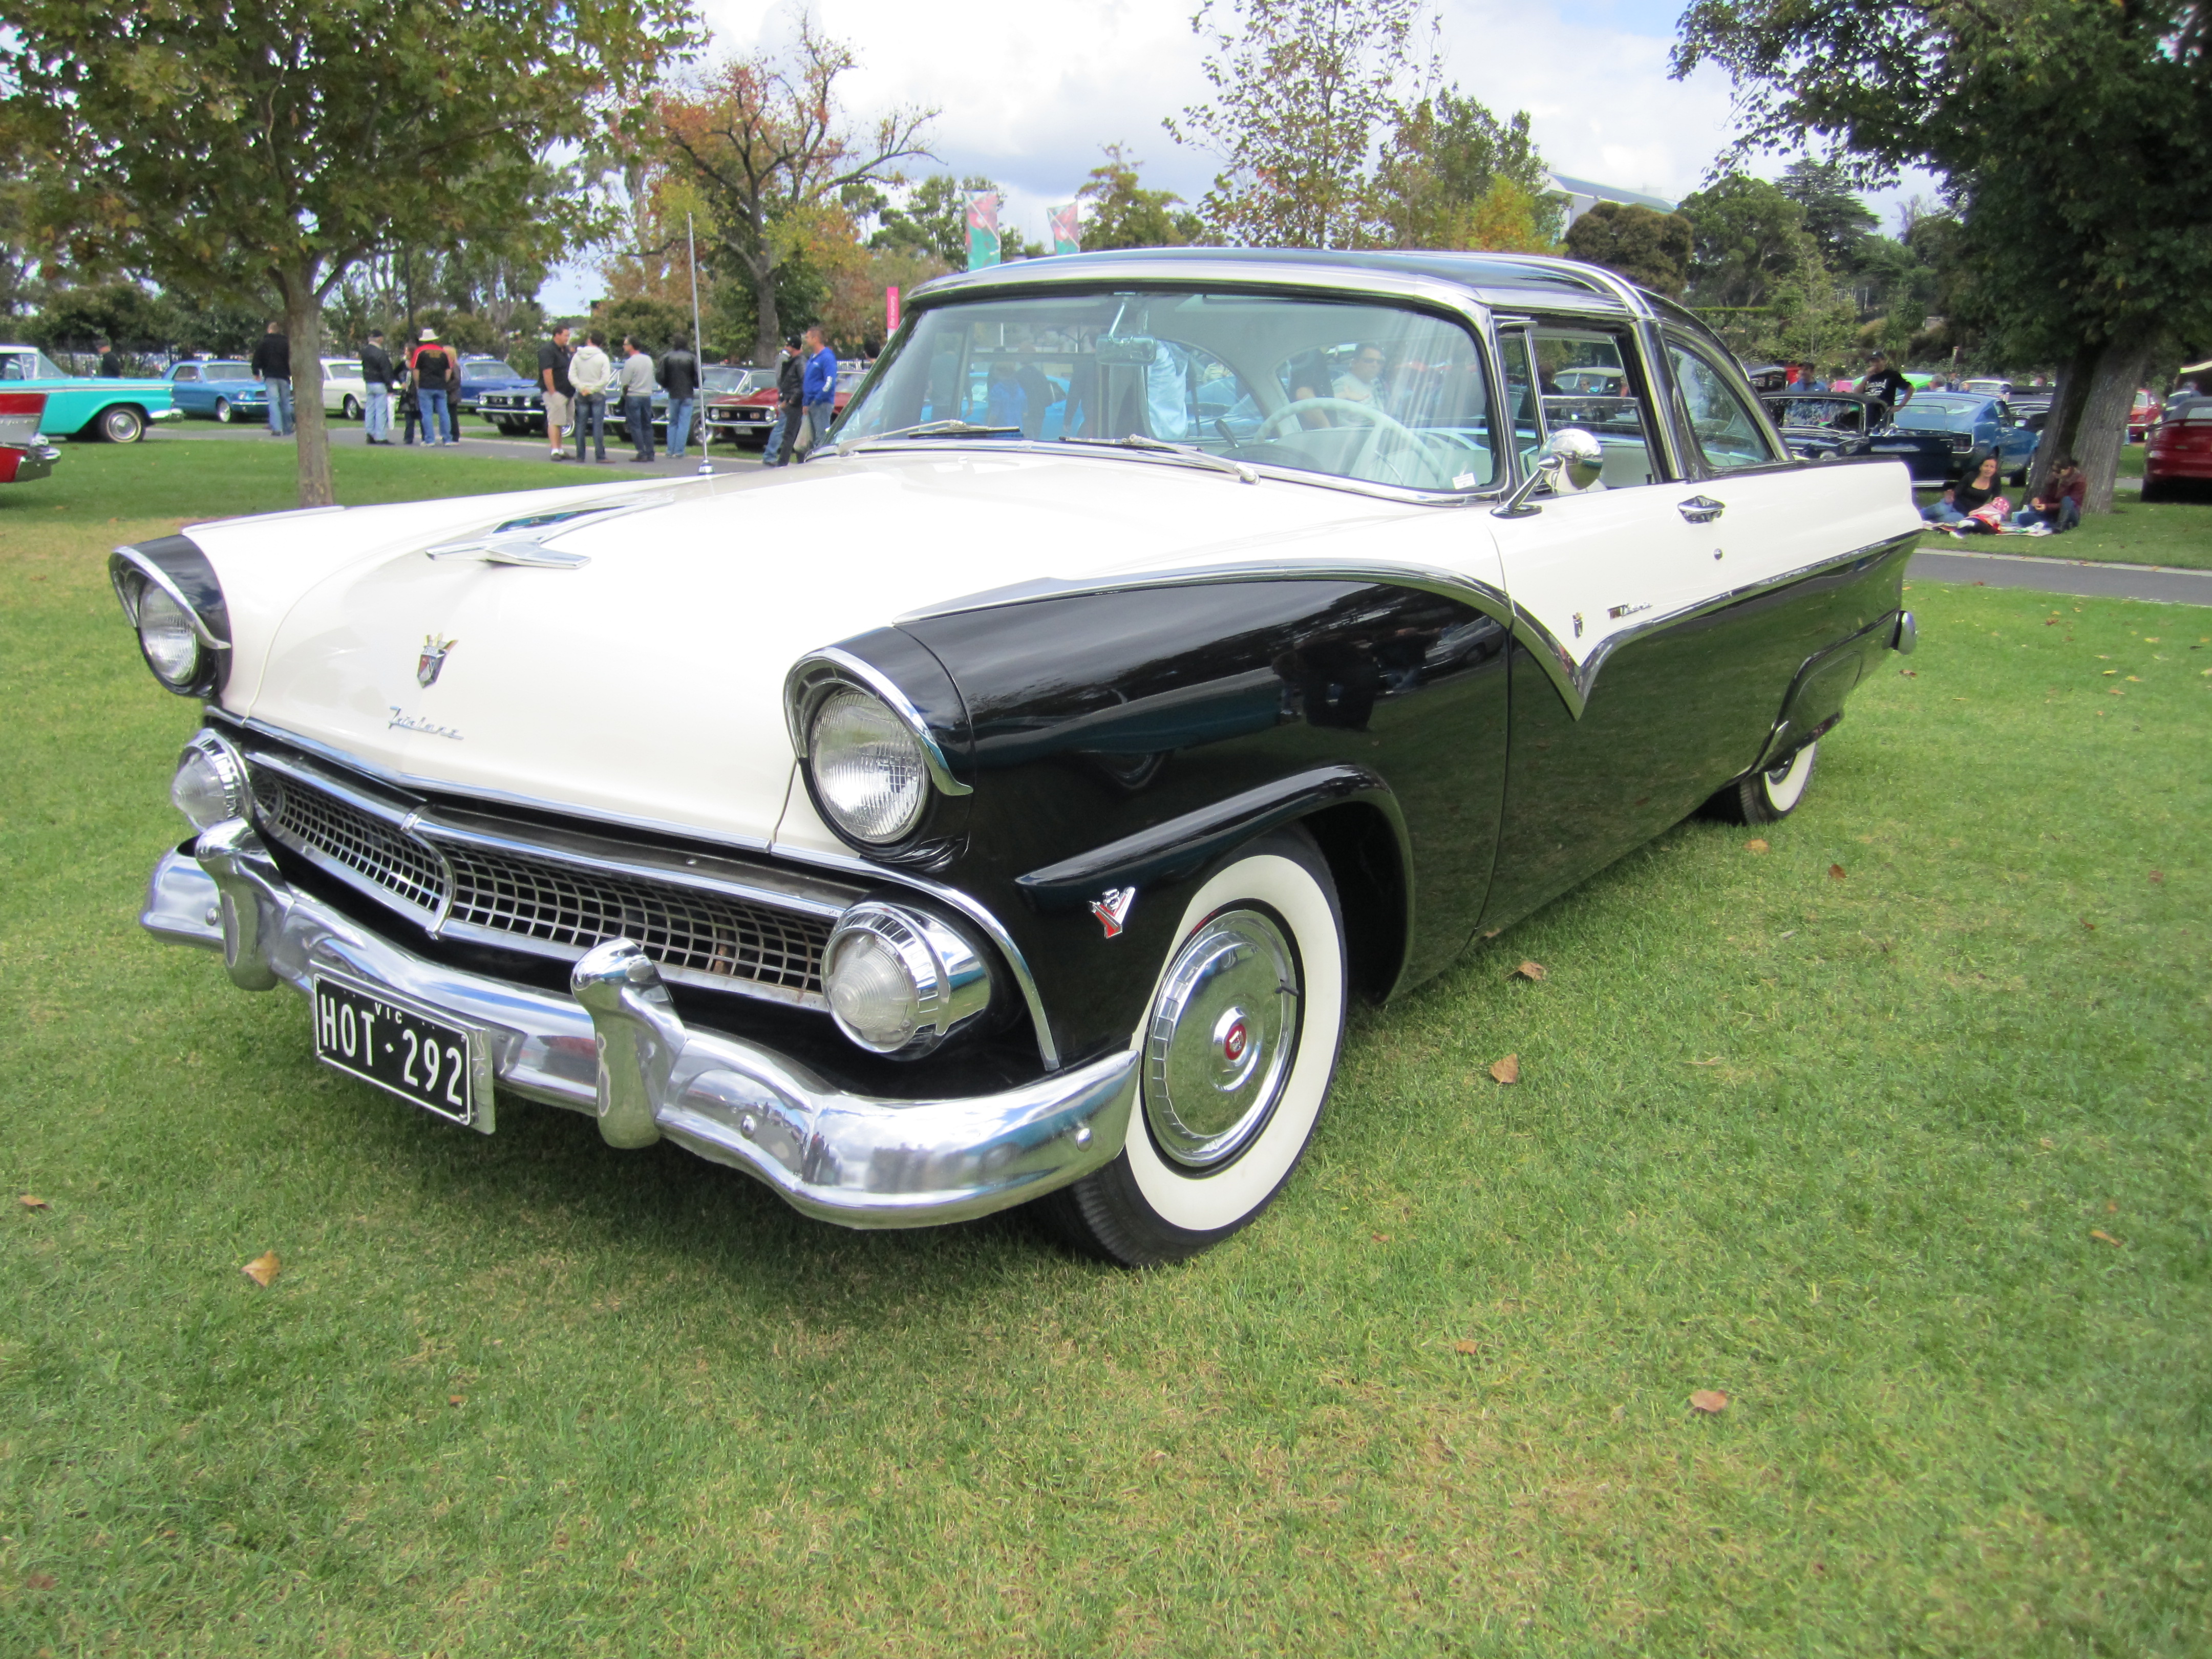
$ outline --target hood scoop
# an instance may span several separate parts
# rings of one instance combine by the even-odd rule
[[[579,569],[591,563],[589,556],[556,550],[548,544],[586,521],[595,524],[669,503],[672,492],[659,490],[616,501],[573,507],[504,520],[484,530],[427,547],[424,555],[433,561],[457,560],[550,569]]]

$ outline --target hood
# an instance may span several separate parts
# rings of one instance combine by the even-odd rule
[[[222,577],[240,641],[225,705],[404,777],[750,842],[772,839],[793,774],[781,698],[786,671],[803,653],[961,596],[1036,581],[1267,556],[1290,544],[1423,512],[1351,492],[1270,481],[1248,486],[1222,473],[1134,459],[916,452],[830,460],[794,471],[295,516],[278,537],[256,520],[191,530]],[[525,513],[584,501],[622,501],[634,509],[587,520],[544,544],[587,562],[559,570],[428,557],[423,550]]]

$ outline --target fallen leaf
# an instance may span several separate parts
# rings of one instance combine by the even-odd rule
[[[1380,1243],[1390,1242],[1390,1235],[1384,1233],[1375,1233],[1370,1236],[1370,1241]]]
[[[2053,616],[2046,619],[2043,625],[2047,627],[2058,625],[2061,618],[2055,613]]]
[[[1840,864],[1832,863],[1829,867],[1828,873],[1832,879],[1841,880],[1846,879],[1846,872]]]
[[[2148,872],[2148,879],[2154,884],[2163,884],[2165,878],[2162,871],[2154,870]]]
[[[1917,671],[1907,669],[1903,669],[1899,671],[1900,677],[1908,678],[1917,678]]]
[[[2123,1242],[2100,1229],[2091,1229],[2089,1237],[2110,1246],[2119,1248]]]
[[[2039,1145],[2045,1149],[2055,1149],[2055,1141],[2050,1138],[2039,1138]]]
[[[1769,842],[1764,839],[1753,838],[1745,842],[1746,849],[1755,854],[1764,854],[1770,850]]]
[[[33,1590],[48,1590],[56,1588],[57,1580],[51,1575],[40,1572],[33,1572],[26,1575],[24,1581],[26,1587]]]
[[[1516,1054],[1510,1054],[1503,1059],[1492,1064],[1488,1069],[1492,1077],[1500,1085],[1512,1085],[1519,1082],[1520,1068]]]
[[[1497,938],[1502,932],[1502,927],[1485,931],[1481,936],[1486,940]]]
[[[2106,1206],[2106,1213],[2114,1214],[2118,1213],[2118,1207],[2116,1201],[2108,1200]]]
[[[1729,1397],[1723,1392],[1711,1389],[1700,1389],[1690,1395],[1688,1403],[1692,1409],[1704,1414],[1717,1414],[1724,1410],[1729,1403]]]
[[[2142,683],[2140,677],[2130,675],[2125,677],[2129,682],[2134,684],[2138,684]]]
[[[2086,930],[2096,932],[2097,925],[2085,917],[2081,921],[2081,924]]]
[[[1522,960],[1508,975],[1509,979],[1516,975],[1524,978],[1531,981],[1540,981],[1547,978],[1547,970],[1540,964],[1532,960]]]
[[[1717,1066],[1723,1063],[1723,1057],[1717,1056],[1705,1060],[1691,1060],[1685,1063],[1693,1066],[1705,1067]]]
[[[2104,677],[2110,677],[2117,675],[2118,672],[2117,669],[2109,669],[2101,672]]]
[[[258,1285],[267,1287],[277,1275],[281,1263],[275,1251],[269,1251],[244,1265],[240,1271]]]
[[[52,1208],[48,1201],[34,1194],[26,1193],[20,1195],[19,1201],[22,1207],[30,1210],[45,1210]]]
[[[2108,695],[2119,696],[2126,695],[2125,690],[2122,688],[2108,688]]]
[[[466,1397],[462,1395],[457,1394],[449,1396],[449,1406],[458,1407],[465,1405]]]
[[[1815,1560],[1811,1565],[1811,1569],[1814,1573],[1825,1575],[1827,1571],[1826,1562],[1820,1560]]]
[[[1480,1345],[1473,1339],[1461,1339],[1455,1345],[1455,1352],[1465,1355],[1475,1355],[1480,1352]]]

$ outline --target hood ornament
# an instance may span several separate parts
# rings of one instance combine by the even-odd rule
[[[418,684],[426,690],[435,684],[440,676],[447,653],[458,641],[430,634],[426,635],[417,665],[416,676]]]
[[[1109,939],[1121,933],[1137,892],[1135,886],[1109,890],[1099,899],[1091,902],[1089,908],[1103,927],[1105,937]]]

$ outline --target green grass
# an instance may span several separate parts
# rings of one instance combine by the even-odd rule
[[[1186,1268],[1133,1276],[1066,1258],[1012,1218],[924,1233],[856,1235],[804,1221],[747,1181],[668,1148],[615,1153],[581,1116],[503,1103],[495,1137],[456,1130],[313,1065],[299,999],[235,992],[211,957],[154,945],[132,923],[146,868],[178,830],[162,796],[191,708],[151,684],[105,589],[105,547],[144,528],[0,512],[0,671],[12,709],[0,833],[0,1051],[8,1064],[0,1243],[0,1653],[1099,1654],[2203,1655],[2212,1642],[2212,1304],[2207,1101],[2212,611],[1915,584],[1922,647],[1861,688],[1800,816],[1762,833],[1686,823],[1510,932],[1435,986],[1357,1023],[1334,1101],[1303,1172],[1256,1228]],[[168,520],[252,491],[179,470],[161,498]],[[457,476],[426,457],[411,471],[340,474],[347,490]],[[265,1291],[238,1269],[272,1249],[284,1267]],[[100,452],[106,503],[142,487]],[[1698,1388],[1732,1396],[1717,1419],[1686,1410]],[[1501,1089],[1485,1067],[1512,1051],[1524,1080]]]
[[[1932,550],[1996,552],[2011,556],[2130,563],[2192,569],[2212,569],[2212,502],[2179,501],[2144,504],[2130,492],[2118,492],[2110,514],[2087,518],[2077,529],[2056,537],[1982,536],[1958,538],[1932,530],[1922,537],[1921,546]],[[2008,489],[2008,494],[2018,503],[2021,492]],[[1932,490],[1918,499],[1934,500]]]

